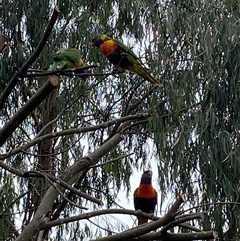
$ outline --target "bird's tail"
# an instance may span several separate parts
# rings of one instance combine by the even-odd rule
[[[140,225],[148,222],[148,218],[138,216],[137,218],[138,220],[138,225]]]
[[[142,77],[150,82],[155,85],[160,86],[161,86],[159,82],[147,71],[144,67],[139,64],[135,65],[133,65],[133,67],[132,71],[136,72],[138,74]]]

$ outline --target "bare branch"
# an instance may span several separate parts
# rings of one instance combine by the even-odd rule
[[[126,239],[126,241],[144,240],[148,240],[175,241],[187,241],[198,240],[213,239],[218,237],[217,232],[213,231],[203,231],[195,233],[184,233],[176,234],[164,233],[164,234],[160,231],[158,232],[152,232],[138,237],[134,239]],[[108,241],[106,238],[105,241]]]
[[[224,205],[230,205],[228,204],[236,205],[240,205],[240,202],[212,202],[210,203],[205,203],[192,207],[188,209],[179,211],[176,216],[177,217],[181,214],[186,212],[189,211],[194,210],[192,209],[197,209],[201,207],[209,206]],[[188,215],[187,213],[186,215]]]
[[[36,171],[28,171],[23,174],[23,177],[27,178],[30,177],[41,177],[46,178],[50,181],[51,181],[55,182],[50,184],[56,188],[58,184],[59,185],[69,190],[78,196],[102,206],[103,204],[102,200],[98,199],[95,198],[83,192],[82,192],[68,184],[68,183],[64,181],[59,178],[53,176],[49,174]]]
[[[4,144],[7,139],[15,130],[22,122],[36,107],[38,105],[57,87],[60,83],[58,78],[53,76],[50,76],[48,81],[40,88],[38,92],[33,95],[26,103],[22,108],[20,108],[4,127],[0,130],[0,147]]]
[[[18,169],[12,167],[3,162],[0,162],[0,167],[12,173],[17,175],[18,176],[23,176],[23,172]]]
[[[33,171],[23,172],[10,166],[2,162],[0,162],[0,167],[8,171],[21,177],[27,178],[32,177],[48,178],[48,179],[65,188],[69,190],[80,197],[82,197],[90,201],[102,206],[103,204],[103,202],[102,201],[91,196],[85,193],[78,190],[59,178],[58,178],[46,173],[42,173],[37,171]],[[52,182],[51,184],[53,185]],[[54,185],[55,187],[55,184]]]
[[[80,74],[81,77],[86,77],[94,75],[90,73],[85,73],[84,70],[92,68],[95,68],[99,66],[97,65],[88,65],[90,66],[78,67],[80,68],[65,69],[53,71],[48,71],[36,69],[36,70],[34,69],[28,70],[28,72],[21,76],[22,78],[29,77],[37,77],[53,75],[65,75],[69,76],[78,75]]]
[[[104,210],[99,210],[82,214],[74,216],[61,219],[52,221],[42,225],[41,227],[40,225],[40,229],[46,229],[51,228],[51,227],[60,225],[60,224],[72,222],[85,219],[90,219],[90,218],[102,215],[111,214],[123,214],[130,215],[139,216],[139,212],[134,210],[122,209],[102,209]],[[152,215],[150,214],[145,213],[141,213],[141,217],[142,216],[153,219],[153,220],[157,220],[160,218],[156,217],[152,217]]]
[[[110,163],[117,161],[129,156],[133,155],[135,153],[131,153],[129,154],[123,155],[113,159],[100,164],[95,165],[88,167],[91,168],[95,168],[101,166],[103,166]]]
[[[94,131],[100,129],[105,128],[118,122],[124,122],[130,120],[145,118],[149,117],[151,115],[148,113],[139,113],[135,115],[131,115],[112,120],[107,122],[101,123],[101,124],[89,127],[77,128],[70,129],[59,132],[56,132],[48,134],[42,136],[32,140],[32,141],[21,146],[7,153],[3,154],[0,155],[0,160],[3,160],[11,156],[21,152],[24,150],[25,150],[34,145],[35,145],[44,140],[53,138],[54,137],[69,135],[75,134],[84,133],[91,131]]]
[[[164,227],[163,227],[161,231],[164,232],[172,227],[177,226],[177,225],[185,222],[190,220],[199,219],[204,219],[204,213],[193,213],[195,214],[190,214],[187,216],[183,218],[176,220],[173,221],[168,224]]]
[[[191,231],[200,232],[202,231],[198,228],[190,225],[186,223],[182,223],[178,225],[180,227],[191,230]]]
[[[45,176],[43,172],[42,174],[46,180],[50,183],[51,186],[55,188],[62,197],[64,199],[72,205],[77,207],[81,209],[88,210],[88,208],[86,208],[77,204],[73,202],[65,196],[63,192],[61,191],[56,183],[51,181],[50,178],[48,178],[46,174]]]

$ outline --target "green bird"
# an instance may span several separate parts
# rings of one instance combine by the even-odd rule
[[[53,59],[53,64],[49,67],[48,71],[53,71],[65,69],[69,69],[74,68],[83,67],[84,65],[81,58],[81,54],[79,50],[75,48],[61,48],[54,54]],[[81,78],[85,80],[87,78],[85,77]]]
[[[100,35],[102,36],[97,36],[92,39],[92,46],[100,48],[101,51],[106,58],[119,69],[132,71],[136,73],[153,84],[160,86],[160,84],[147,70],[141,63],[139,59],[133,52],[130,48],[125,45],[121,42],[117,40],[111,38],[106,35]]]

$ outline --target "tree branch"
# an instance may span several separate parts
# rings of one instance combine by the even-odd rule
[[[135,153],[131,153],[129,154],[123,155],[116,158],[110,160],[103,163],[98,164],[88,167],[90,168],[94,168],[98,167],[103,166],[110,163],[115,162],[126,157],[128,157],[134,154]]]
[[[51,186],[55,188],[62,197],[62,198],[68,202],[70,204],[81,209],[88,210],[88,208],[86,208],[77,204],[73,202],[69,199],[64,194],[59,188],[56,182],[52,182],[47,176],[43,174],[44,178],[49,182]],[[67,186],[69,186],[68,184]]]
[[[134,210],[122,209],[106,209],[102,210],[99,210],[82,214],[74,216],[61,219],[52,221],[47,223],[40,226],[40,229],[46,229],[50,228],[54,226],[57,226],[61,224],[77,221],[85,219],[90,219],[90,218],[102,215],[111,214],[123,214],[130,215],[139,216],[139,212]],[[160,219],[157,217],[152,217],[152,214],[142,213],[141,212],[141,216],[151,219],[156,220]]]
[[[136,227],[123,232],[115,235],[97,239],[95,240],[90,240],[93,241],[115,241],[126,240],[134,238],[147,233],[160,227],[168,224],[174,217],[179,207],[184,201],[182,197],[180,195],[176,200],[175,202],[169,210],[167,214],[162,218],[156,221],[153,221],[147,224]]]
[[[60,12],[58,8],[55,8],[48,25],[46,31],[44,35],[40,41],[36,49],[33,53],[28,59],[22,66],[19,70],[19,71],[15,73],[9,82],[7,86],[3,92],[0,97],[0,109],[2,109],[5,102],[12,91],[18,82],[18,77],[22,75],[26,72],[30,65],[32,65],[36,60],[40,54],[46,43],[50,35],[55,24],[57,19]]]
[[[147,113],[139,113],[139,114],[127,116],[116,119],[93,126],[80,128],[76,128],[64,130],[65,131],[56,132],[44,135],[34,139],[30,142],[23,145],[7,153],[3,154],[0,155],[0,160],[4,160],[10,156],[14,155],[23,151],[34,145],[35,145],[44,140],[53,138],[54,137],[69,135],[75,134],[84,133],[91,131],[94,131],[100,129],[105,128],[118,122],[124,122],[129,120],[133,120],[137,119],[146,118],[151,114]]]
[[[188,229],[192,231],[198,232],[202,232],[201,231],[199,228],[192,226],[187,223],[182,223],[177,226],[181,227],[185,229]]]
[[[20,171],[17,169],[13,168],[2,162],[0,162],[0,167],[1,167],[6,170],[21,177],[28,178],[32,177],[47,178],[52,181],[54,182],[54,184],[60,185],[65,188],[69,190],[78,196],[102,206],[103,204],[103,202],[99,199],[97,199],[83,192],[82,192],[68,184],[68,183],[58,178],[47,173],[43,173],[36,171],[32,171],[24,172]]]
[[[7,139],[15,130],[22,122],[36,107],[38,105],[60,84],[59,79],[55,76],[50,76],[48,81],[40,88],[38,92],[33,95],[25,104],[23,107],[18,110],[15,114],[8,122],[0,131],[0,147],[4,144]]]
[[[23,174],[23,177],[38,177],[47,178],[55,183],[51,183],[51,185],[55,187],[58,185],[59,185],[64,188],[69,190],[78,196],[102,206],[103,204],[103,202],[99,199],[97,199],[83,192],[82,192],[68,184],[68,183],[64,181],[59,178],[53,176],[46,173],[42,173],[37,171],[28,171]]]
[[[134,239],[126,239],[126,241],[130,241],[143,240],[141,241],[148,240],[153,240],[158,241],[156,240],[163,241],[187,241],[198,240],[213,239],[218,237],[217,232],[213,231],[203,231],[195,233],[184,233],[176,234],[164,233],[164,234],[160,231],[158,232],[152,232],[138,237]],[[108,241],[107,239],[104,241]]]
[[[86,73],[83,71],[91,68],[95,68],[99,66],[97,65],[88,65],[90,66],[86,66],[77,68],[67,69],[63,69],[51,71],[47,71],[43,70],[35,69],[28,70],[28,72],[22,76],[21,76],[22,78],[27,77],[39,77],[53,75],[64,75],[69,76],[81,74],[81,77],[86,77],[94,75],[91,73]]]
[[[161,229],[162,232],[164,232],[169,229],[180,224],[190,220],[199,219],[204,219],[204,213],[194,213],[192,214],[188,214],[190,215],[186,216],[183,218],[176,220],[175,220],[171,222]]]
[[[45,223],[44,219],[47,214],[49,210],[51,210],[53,204],[58,195],[58,192],[52,187],[50,187],[47,191],[42,200],[35,214],[33,219],[31,221],[23,230],[21,234],[17,237],[16,241],[22,241],[29,240],[39,229],[39,227]],[[98,161],[101,158],[117,145],[122,141],[122,137],[118,134],[114,136],[109,140],[109,141],[105,143],[95,151],[87,156],[89,157],[82,158],[78,161],[70,168],[66,171],[66,173],[62,176],[63,181],[67,182],[75,176],[75,175],[91,165],[95,165]],[[60,188],[61,191],[64,188]]]

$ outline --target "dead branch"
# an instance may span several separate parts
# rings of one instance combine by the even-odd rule
[[[50,183],[50,185],[56,189],[63,199],[73,206],[77,207],[81,209],[88,210],[88,208],[81,206],[75,203],[66,197],[64,194],[59,188],[57,184],[57,183],[51,181],[50,178],[48,178],[44,173],[42,174],[45,179]],[[88,195],[88,196],[92,198],[92,197]],[[83,194],[85,194],[84,192]]]
[[[6,163],[0,161],[0,166],[1,168],[10,172],[18,176],[22,176],[23,175],[23,171],[22,173],[19,169],[17,169],[11,166],[6,164]]]
[[[200,232],[202,231],[198,228],[196,227],[194,227],[186,223],[182,223],[178,225],[180,227],[191,230],[191,231]]]

